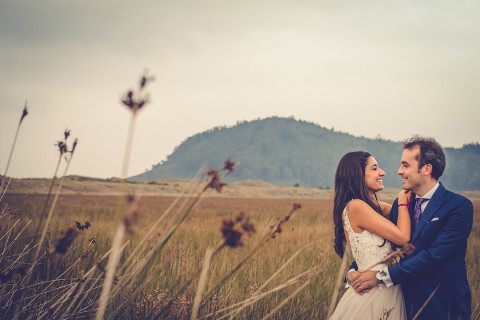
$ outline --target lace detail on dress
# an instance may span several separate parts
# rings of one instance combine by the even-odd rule
[[[385,244],[381,246],[384,241],[382,238],[366,230],[360,233],[354,232],[350,224],[348,214],[348,204],[344,210],[342,216],[344,228],[347,231],[352,254],[358,266],[359,270],[363,270],[382,260],[385,256],[391,252],[391,243],[387,240]],[[378,272],[385,264],[380,264],[371,269]]]

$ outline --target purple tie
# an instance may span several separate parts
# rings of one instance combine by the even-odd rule
[[[429,200],[430,199],[421,198],[417,198],[414,210],[414,226],[416,226],[419,220],[421,213],[422,213],[421,206],[422,203]]]

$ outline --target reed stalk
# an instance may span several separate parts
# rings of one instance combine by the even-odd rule
[[[129,127],[127,133],[127,138],[123,161],[121,177],[124,182],[128,173],[129,164],[137,113],[142,107],[148,103],[148,95],[143,95],[143,90],[148,82],[153,79],[145,75],[141,77],[139,88],[136,93],[130,89],[122,100],[122,103],[131,110],[131,115]],[[106,275],[99,301],[99,306],[95,318],[99,320],[104,318],[109,299],[114,276],[116,272],[120,257],[120,248],[124,240],[125,234],[127,230],[125,224],[125,220],[117,226],[112,245],[112,253],[109,257],[109,260],[107,266]]]
[[[209,268],[213,252],[212,248],[207,248],[205,255],[202,271],[199,280],[192,310],[191,320],[196,320],[198,316],[199,307],[201,302],[201,297],[205,287]]]
[[[137,262],[134,266],[135,269],[131,272],[128,278],[133,279],[135,275],[138,276],[134,279],[143,278],[140,274],[145,272],[147,265],[151,260],[156,252],[160,252],[163,248],[171,238],[180,225],[182,224],[194,209],[199,203],[203,196],[203,192],[194,199],[192,203],[182,214],[178,221],[175,222],[164,234],[164,236],[159,239],[157,245],[149,251],[141,261]],[[125,302],[131,300],[139,290],[140,290],[141,286],[137,286],[133,293],[126,298]],[[120,292],[121,288],[125,286],[123,283],[117,284],[116,291],[112,293],[112,296]]]
[[[292,299],[300,292],[311,283],[314,278],[319,272],[315,267],[314,269],[307,271],[299,276],[294,280],[303,281],[305,282],[285,299],[278,304],[274,309],[269,312],[266,316],[261,319],[265,320],[269,319],[279,310],[287,303]]]
[[[102,289],[101,295],[99,301],[99,306],[96,315],[96,320],[100,320],[104,318],[105,313],[110,292],[117,266],[119,262],[120,256],[120,248],[123,242],[124,237],[125,233],[125,226],[122,222],[117,228],[113,241],[112,246],[112,252],[109,258],[106,270],[105,280],[103,284]]]
[[[441,285],[443,283],[439,283],[432,292],[420,308],[416,313],[412,319],[412,320],[416,320],[419,316],[420,314],[430,301],[433,297],[436,292]]]
[[[82,262],[82,258],[78,258],[77,260],[64,271],[58,277],[53,280],[44,288],[42,288],[42,291],[34,297],[30,297],[29,302],[23,307],[25,308],[32,304],[39,296],[41,294],[45,294],[50,287],[58,281],[77,265],[81,260]],[[50,300],[46,300],[45,304],[49,304]],[[51,301],[55,300],[53,299],[55,298],[51,298]],[[71,285],[66,286],[70,288]]]
[[[157,240],[155,245],[146,253],[142,255],[141,259],[132,265],[131,271],[124,282],[118,283],[114,291],[112,292],[111,297],[115,296],[123,288],[130,283],[139,278],[146,279],[143,283],[144,287],[150,281],[151,277],[146,275],[147,267],[157,253],[161,251],[179,227],[189,216],[199,204],[208,189],[213,188],[220,192],[222,188],[225,184],[220,180],[225,176],[229,174],[233,170],[234,162],[227,160],[221,174],[219,174],[217,170],[209,169],[206,175],[210,177],[205,186],[191,199],[191,197],[184,197],[184,202],[178,207],[179,217],[170,221],[162,237]],[[164,309],[168,310],[177,297],[190,285],[198,274],[194,272],[194,276],[189,279],[183,287],[179,290],[171,301]],[[141,286],[137,286],[129,296],[116,308],[118,312],[123,304],[131,300],[141,290]],[[218,253],[218,249],[212,253],[212,258]],[[205,170],[202,169],[196,177],[200,176]],[[187,205],[189,201],[191,205]]]
[[[291,257],[267,279],[252,295],[254,297],[260,294],[264,288],[280,274],[290,263],[294,261],[297,256],[305,249],[311,246],[313,244],[311,243],[310,243],[301,248],[294,253]],[[241,311],[242,310],[250,304],[244,303],[244,304],[239,307],[241,308],[239,308],[230,314],[230,319],[233,320],[235,316],[237,316]]]
[[[347,260],[350,253],[350,246],[344,246],[345,250],[343,255],[341,265],[337,274],[337,279],[336,277],[335,285],[332,296],[327,315],[327,319],[330,318],[334,311],[335,307],[337,303],[339,292],[342,285],[347,265]]]
[[[16,129],[16,131],[12,145],[7,162],[3,177],[2,178],[0,185],[0,193],[3,192],[3,188],[5,179],[6,179],[11,161],[13,155],[20,129],[22,123],[24,118],[28,115],[27,105],[28,99],[25,103],[23,111]]]
[[[0,190],[0,203],[1,203],[3,199],[6,192],[7,191],[11,181],[11,179],[9,178],[4,190],[3,191],[1,187]],[[3,182],[3,177],[2,179],[2,184]]]
[[[44,227],[39,241],[37,245],[37,249],[34,256],[34,264],[32,264],[31,268],[29,273],[31,273],[34,269],[36,261],[40,252],[42,248],[43,242],[47,233],[55,208],[63,186],[66,175],[68,171],[76,144],[76,141],[70,155],[70,156],[67,160],[67,165],[66,165],[62,176],[60,180],[51,206],[50,207]]]
[[[86,295],[83,296],[77,304],[76,302],[79,297],[77,294],[67,307],[65,311],[62,315],[67,313],[72,310],[71,314],[75,314],[80,306],[82,306],[84,301],[88,296]],[[95,265],[83,276],[81,284],[79,283],[75,284],[80,288],[78,290],[80,293],[85,292],[84,290],[87,284],[90,275],[94,273],[98,268],[98,263]],[[100,259],[99,263],[108,257],[112,251],[111,249],[105,253]],[[103,278],[97,278],[93,280],[92,286],[95,286]],[[127,240],[120,249],[121,253],[129,243]],[[102,287],[100,284],[98,288]]]
[[[191,192],[187,192],[186,196],[182,195],[178,196],[160,216],[140,241],[138,245],[133,249],[130,255],[125,262],[125,268],[121,270],[122,274],[129,274],[132,280],[136,277],[146,264],[154,255],[157,252],[165,245],[164,241],[168,238],[165,237],[156,239],[151,238],[153,234],[166,217],[171,213],[172,209],[177,208],[177,211],[182,212],[190,199]],[[116,285],[116,291],[120,291],[122,286]],[[153,246],[148,243],[149,240],[154,242]],[[177,204],[182,198],[184,201],[178,205]],[[170,231],[163,233],[168,235],[172,232]],[[171,227],[175,227],[174,223]],[[112,291],[112,295],[116,294]],[[147,248],[151,245],[150,249]],[[128,283],[124,284],[128,286]]]
[[[216,318],[214,319],[220,320],[224,319],[228,317],[232,318],[238,315],[239,312],[246,307],[250,306],[268,296],[291,287],[299,283],[303,283],[303,285],[290,295],[286,299],[280,303],[282,306],[290,300],[313,281],[314,278],[322,272],[318,267],[314,267],[297,275],[281,284],[267,291],[263,292],[258,291],[254,294],[248,298],[240,302],[231,305],[226,307],[204,316],[199,319]],[[240,307],[232,311],[221,316],[218,315],[225,311],[227,311],[236,307]],[[277,311],[281,308],[275,308],[275,311]],[[273,315],[273,313],[268,315]]]

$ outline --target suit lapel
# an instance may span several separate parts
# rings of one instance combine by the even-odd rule
[[[423,228],[427,223],[429,221],[433,218],[436,213],[438,214],[440,208],[443,202],[444,196],[446,190],[441,183],[438,188],[433,195],[424,211],[421,215],[412,237],[412,243],[414,243],[417,237]],[[412,211],[411,212],[411,216],[413,216]]]

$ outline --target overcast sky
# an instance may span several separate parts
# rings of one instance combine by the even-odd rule
[[[231,126],[240,121],[276,116],[293,117],[340,131],[372,138],[379,136],[396,142],[416,133],[435,137],[444,147],[460,147],[465,143],[480,142],[480,0],[376,1],[227,1],[10,1],[0,0],[0,174],[4,173],[16,128],[24,103],[28,98],[29,114],[22,125],[8,175],[14,177],[52,177],[59,153],[54,145],[68,127],[79,142],[68,173],[104,178],[120,177],[130,113],[120,102],[123,92],[134,87],[145,68],[157,79],[148,87],[152,102],[138,113],[128,175],[140,174],[162,160],[191,135],[219,126]]]

